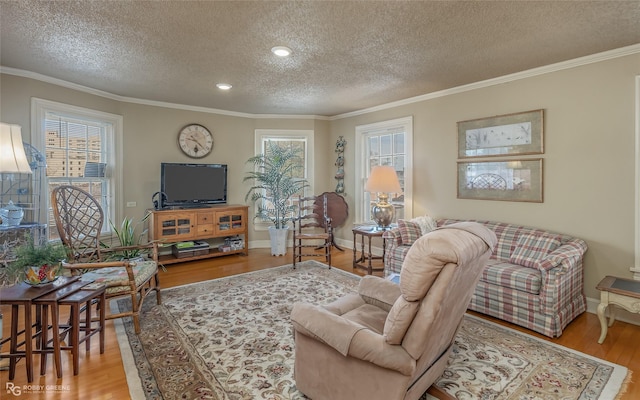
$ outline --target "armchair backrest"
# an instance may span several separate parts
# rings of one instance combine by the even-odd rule
[[[400,344],[417,362],[418,371],[428,367],[451,345],[469,303],[475,287],[497,241],[494,233],[478,223],[470,222],[451,225],[437,229],[423,236],[413,244],[404,261],[400,278],[401,295],[394,304],[387,317],[384,328],[385,340],[391,344]]]
[[[104,215],[100,204],[87,192],[77,187],[66,185],[55,187],[51,194],[51,202],[57,229],[61,240],[67,252],[68,263],[101,261],[100,246],[99,238],[104,220]]]

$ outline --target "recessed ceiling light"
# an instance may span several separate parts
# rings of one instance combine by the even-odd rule
[[[289,48],[284,46],[276,46],[271,49],[272,52],[276,55],[280,57],[285,57],[289,56],[292,52],[293,51]]]
[[[232,88],[232,86],[231,84],[223,83],[219,83],[216,85],[219,89],[224,90],[228,90]]]

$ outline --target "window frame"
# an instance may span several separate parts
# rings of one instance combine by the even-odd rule
[[[105,219],[101,232],[106,235],[112,234],[110,225],[108,221],[117,221],[121,219],[123,201],[123,184],[122,173],[123,153],[122,149],[123,123],[123,116],[67,104],[38,98],[31,98],[31,145],[46,155],[46,128],[44,123],[47,113],[55,113],[63,116],[81,120],[99,121],[100,123],[111,124],[112,132],[107,134],[104,142],[108,147],[106,153],[106,167],[109,172],[107,177],[108,195],[105,200],[108,206],[105,211]],[[42,223],[46,223],[49,229],[55,229],[54,225],[49,227],[51,210],[49,187],[50,177],[45,177],[41,182],[40,192],[45,201],[41,201],[41,218],[45,219]],[[72,180],[81,180],[84,178],[68,178]]]
[[[356,156],[355,171],[355,224],[375,224],[375,222],[365,216],[370,215],[368,208],[368,197],[365,192],[364,189],[368,176],[367,168],[369,155],[366,151],[367,147],[366,141],[372,136],[378,136],[395,131],[403,130],[405,135],[404,141],[404,217],[408,219],[412,217],[413,213],[412,186],[412,171],[413,161],[412,157],[413,141],[413,116],[399,118],[370,124],[356,126],[355,131],[355,152]]]
[[[314,193],[314,130],[298,130],[276,129],[256,129],[254,132],[254,155],[264,154],[266,142],[270,140],[290,140],[295,139],[304,140],[306,144],[304,157],[305,163],[305,172],[304,176],[309,185],[305,190],[305,194]],[[254,229],[257,231],[267,230],[273,224],[267,220],[261,221],[257,219],[254,222]]]

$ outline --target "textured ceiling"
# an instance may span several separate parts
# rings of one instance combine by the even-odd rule
[[[343,1],[66,1],[0,0],[0,62],[2,66],[42,74],[124,97],[255,114],[337,115],[622,47],[640,43],[640,1]],[[286,59],[276,58],[269,50],[278,44],[293,48],[293,55]],[[232,90],[224,93],[215,87],[218,82],[232,83]]]

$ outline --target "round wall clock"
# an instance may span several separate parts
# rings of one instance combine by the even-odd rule
[[[178,137],[178,143],[181,150],[190,157],[195,158],[202,158],[211,152],[213,148],[213,135],[208,129],[201,125],[197,124],[189,124],[180,130]]]

